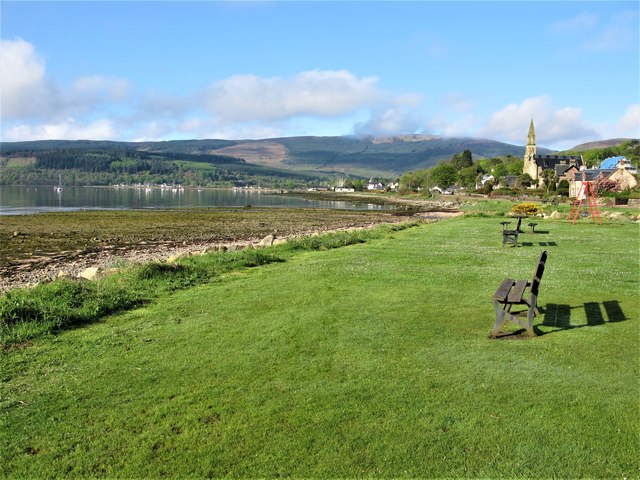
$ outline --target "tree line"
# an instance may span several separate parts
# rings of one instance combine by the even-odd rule
[[[282,172],[256,165],[248,164],[242,159],[223,155],[144,151],[128,148],[81,148],[20,149],[3,150],[0,160],[0,185],[53,185],[58,183],[58,176],[62,176],[64,184],[74,186],[124,184],[170,184],[224,186],[252,185],[279,188],[291,188],[296,185],[305,185],[310,181],[317,182],[317,178],[295,172]]]
[[[494,183],[498,183],[508,175],[517,176],[517,183],[521,186],[527,186],[531,184],[531,179],[528,174],[523,174],[523,160],[511,155],[473,161],[471,150],[465,150],[453,155],[452,159],[441,161],[435,166],[427,169],[405,172],[400,179],[400,191],[404,193],[412,191],[427,190],[436,186],[444,190],[455,185],[468,189],[475,189],[484,174],[490,174],[495,178],[486,188],[492,188]]]

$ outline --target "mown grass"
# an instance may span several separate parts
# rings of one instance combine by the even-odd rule
[[[34,288],[13,289],[0,297],[0,346],[18,343],[58,331],[94,321],[106,315],[140,306],[166,294],[210,281],[225,273],[275,262],[285,262],[292,252],[302,250],[325,250],[365,242],[382,237],[388,232],[397,231],[416,225],[415,221],[402,224],[380,226],[376,228],[334,232],[321,235],[311,235],[296,237],[273,253],[274,249],[267,251],[252,248],[228,253],[213,253],[185,258],[175,263],[155,262],[134,266],[114,275],[92,282],[64,279],[38,285]]]
[[[639,425],[639,367],[638,224],[601,224],[540,221],[540,234],[522,234],[519,248],[500,248],[500,226],[496,218],[462,218],[386,234],[376,240],[327,251],[295,251],[286,261],[222,274],[212,282],[164,295],[141,308],[3,352],[0,392],[0,473],[9,477],[90,476],[133,477],[333,477],[634,478],[640,475],[637,453]],[[541,248],[550,251],[538,301],[543,311],[536,321],[537,339],[488,340],[494,316],[490,298],[502,277],[529,278]],[[267,252],[284,256],[281,246]]]

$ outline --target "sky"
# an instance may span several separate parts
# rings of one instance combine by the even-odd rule
[[[415,134],[485,138],[524,146],[531,118],[535,122],[537,145],[560,150],[598,139],[640,137],[639,1],[470,1],[360,1],[160,2],[100,1],[0,1],[0,141],[71,139],[134,141],[189,139],[256,139],[295,136],[367,135],[380,136]]]

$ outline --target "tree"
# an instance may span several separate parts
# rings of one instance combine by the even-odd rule
[[[473,165],[472,156],[472,152],[467,149],[462,152],[454,155],[451,162],[456,171],[459,171],[465,168],[469,167]]]
[[[612,193],[620,191],[620,187],[616,181],[610,179],[605,177],[601,172],[593,183],[593,188],[595,196],[601,196],[604,194]]]
[[[502,178],[508,174],[508,171],[504,163],[501,162],[495,165],[494,165],[492,169],[492,173],[495,179],[497,180],[500,178]]]
[[[515,160],[509,160],[506,165],[507,170],[509,175],[518,175],[522,174],[524,165],[524,161],[523,160],[519,160],[513,159]]]
[[[469,188],[475,188],[477,178],[478,174],[476,166],[471,166],[464,168],[458,172],[458,176],[459,180],[461,186]]]
[[[533,182],[533,180],[530,176],[529,174],[524,173],[519,175],[517,180],[516,182],[519,188],[527,188],[531,186]]]
[[[445,163],[441,163],[430,170],[430,174],[431,182],[441,188],[445,189],[449,187],[455,183],[457,175],[457,171],[451,164]]]
[[[548,193],[555,190],[555,186],[556,180],[555,171],[550,169],[545,169],[547,170],[543,170],[542,175],[541,174],[545,187],[546,193]]]
[[[363,191],[365,188],[365,184],[364,180],[358,179],[356,179],[352,181],[352,185],[355,191]]]

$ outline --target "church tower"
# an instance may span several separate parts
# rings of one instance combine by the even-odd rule
[[[536,144],[534,126],[533,119],[531,119],[528,136],[527,144],[525,148],[524,160],[523,173],[529,174],[530,178],[531,177],[536,183],[538,179],[538,168],[536,164],[535,158],[536,154]]]

